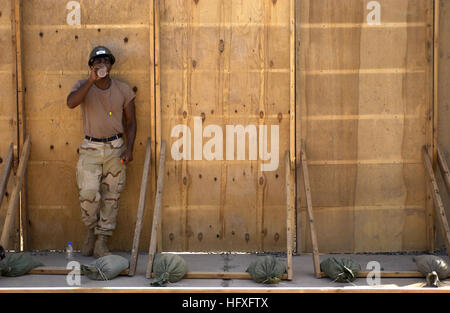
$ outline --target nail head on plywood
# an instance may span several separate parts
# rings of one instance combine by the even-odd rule
[[[199,241],[202,241],[203,237],[203,235],[201,232],[197,234],[199,235],[197,236]]]
[[[278,114],[277,116],[279,121],[280,123],[283,117],[282,113],[280,113],[282,112],[278,113]]]
[[[250,237],[249,233],[246,233],[245,236],[245,240],[247,243],[250,239]]]
[[[174,239],[174,235],[175,234],[171,233],[169,235],[169,240],[173,241]]]

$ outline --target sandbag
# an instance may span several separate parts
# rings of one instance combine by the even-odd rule
[[[253,280],[258,283],[269,284],[274,284],[279,283],[283,275],[286,271],[286,264],[273,256],[263,256],[265,257],[260,257],[251,263],[245,272],[249,272]]]
[[[334,281],[341,282],[351,282],[355,280],[361,268],[359,264],[353,260],[349,258],[344,258],[338,259],[333,257],[325,260],[320,264],[320,268],[322,272],[326,273],[328,277]]]
[[[129,268],[129,263],[128,259],[118,255],[108,255],[97,259],[93,262],[88,265],[81,265],[80,269],[82,274],[93,280],[108,280],[112,279],[116,277],[123,271]]]
[[[450,273],[450,268],[448,264],[447,264],[445,260],[437,256],[431,255],[422,255],[413,257],[413,260],[416,264],[418,271],[426,276],[427,284],[428,287],[438,287],[439,280],[443,280],[449,277]]]
[[[151,283],[152,286],[163,286],[169,283],[174,283],[182,279],[188,271],[187,263],[183,258],[177,255],[173,254],[156,254],[153,264],[153,270],[155,277]]]
[[[27,273],[31,270],[39,266],[43,266],[43,264],[35,259],[28,253],[12,253],[5,256],[0,262],[0,275],[5,276],[12,277],[21,276]]]

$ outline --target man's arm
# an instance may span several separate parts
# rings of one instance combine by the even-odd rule
[[[126,122],[126,128],[127,146],[126,150],[122,153],[121,158],[124,162],[126,164],[133,160],[133,151],[136,134],[137,126],[135,112],[135,104],[134,99],[125,107],[124,111]]]
[[[95,81],[100,79],[96,74],[96,69],[95,67],[91,67],[91,72],[89,78],[78,90],[73,92],[68,95],[67,100],[67,106],[72,109],[75,108],[82,103],[89,90],[95,82]]]

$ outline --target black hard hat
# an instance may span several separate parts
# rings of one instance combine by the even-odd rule
[[[89,59],[88,65],[91,66],[93,62],[96,57],[109,57],[111,60],[111,65],[115,63],[115,58],[109,49],[103,46],[97,46],[92,50],[90,54]]]

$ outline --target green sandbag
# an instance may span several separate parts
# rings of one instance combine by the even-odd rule
[[[449,275],[449,271],[450,269],[448,265],[445,260],[437,256],[431,255],[422,255],[413,257],[413,261],[415,262],[419,272],[426,275],[434,271],[437,273],[438,277],[442,280],[446,279]]]
[[[450,274],[450,270],[449,266],[445,261],[445,260],[437,256],[431,255],[422,255],[413,257],[413,260],[416,264],[418,271],[425,275],[427,283],[427,287],[439,287],[440,281],[446,279]]]
[[[349,258],[344,258],[338,259],[333,257],[325,260],[321,262],[320,267],[321,271],[326,273],[328,277],[334,281],[341,282],[351,282],[355,280],[361,268],[359,264],[353,260]]]
[[[129,263],[128,259],[118,255],[108,255],[97,259],[93,262],[88,265],[81,265],[81,273],[89,278],[93,280],[108,280],[112,279],[116,277],[123,271],[129,268]]]
[[[42,263],[36,260],[28,253],[12,253],[5,256],[0,262],[0,275],[5,276],[12,277],[21,276],[27,273],[31,270],[35,268],[43,265]]]
[[[177,255],[173,254],[157,254],[153,263],[153,270],[155,277],[150,285],[155,286],[164,286],[169,282],[174,283],[182,279],[188,271],[187,263],[183,258]]]
[[[279,283],[283,275],[286,271],[286,267],[285,263],[272,256],[263,256],[265,257],[260,257],[251,263],[246,271],[250,274],[254,281],[258,283],[269,284],[274,284]]]

